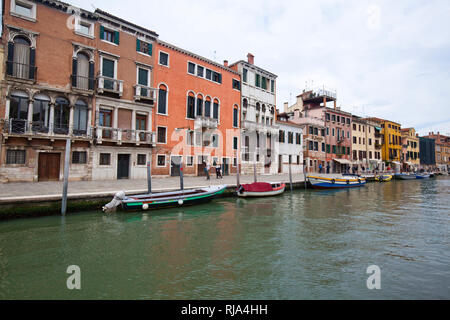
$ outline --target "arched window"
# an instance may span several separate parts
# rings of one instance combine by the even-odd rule
[[[84,101],[80,100],[78,100],[75,104],[74,108],[73,123],[73,134],[76,135],[84,135],[87,133],[88,119],[88,106]]]
[[[233,126],[237,128],[238,126],[238,117],[239,119],[238,107],[235,105],[233,109]]]
[[[28,111],[29,102],[28,93],[21,91],[16,91],[11,94],[10,99],[10,106],[9,117],[11,120],[11,124],[10,131],[16,133],[25,133],[27,127]]]
[[[213,106],[213,118],[217,120],[219,119],[219,103],[218,99],[214,99]]]
[[[64,98],[57,98],[55,103],[54,112],[54,133],[59,134],[68,134],[69,126],[69,119],[70,109],[68,100]]]
[[[243,99],[243,107],[246,108],[248,107],[248,100],[247,99]]]
[[[74,76],[76,77],[74,85],[78,88],[84,90],[88,90],[89,88],[89,58],[85,53],[81,52],[80,51],[77,55],[77,59],[72,63],[74,63],[73,68]]]
[[[195,119],[195,96],[193,92],[189,92],[187,98],[187,112],[186,117],[190,119]]]
[[[161,84],[159,87],[158,98],[158,113],[161,114],[167,115],[167,88],[165,85]]]
[[[256,104],[256,111],[260,111],[260,105],[258,101]]]
[[[7,70],[7,74],[17,78],[26,79],[34,79],[35,75],[35,50],[31,48],[31,44],[30,40],[23,36],[16,36],[13,41],[8,43],[8,55]]]
[[[33,110],[33,123],[32,127],[34,132],[48,133],[49,127],[50,108],[49,105],[50,99],[46,95],[40,94],[34,97]]]
[[[262,112],[265,113],[266,111],[266,107],[264,103],[262,106]]]
[[[200,93],[197,97],[197,107],[196,116],[202,116],[203,114],[203,97]]]
[[[211,116],[211,98],[207,96],[205,100],[205,117],[210,118]]]

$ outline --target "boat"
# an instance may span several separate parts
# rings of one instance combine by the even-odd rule
[[[416,179],[416,175],[414,174],[400,173],[395,175],[395,179],[406,180],[411,180]]]
[[[274,183],[258,182],[248,184],[244,184],[240,185],[236,192],[239,197],[263,197],[279,195],[285,191],[285,183]]]
[[[116,206],[121,205],[123,209],[128,211],[133,210],[151,210],[172,207],[177,207],[193,205],[208,202],[212,200],[224,192],[226,188],[226,185],[221,185],[217,186],[212,186],[194,189],[181,190],[170,192],[135,195],[131,196],[125,196],[124,192],[117,193],[112,201],[103,207],[103,211],[108,211]]]
[[[380,175],[375,177],[375,181],[383,182],[387,182],[392,180],[392,175],[388,175],[386,174],[384,175]]]
[[[360,187],[366,185],[366,179],[362,177],[348,178],[343,177],[341,178],[332,178],[316,176],[312,176],[308,175],[307,178],[311,185],[315,189],[330,189],[343,188]]]
[[[416,179],[425,179],[430,178],[430,174],[426,173],[422,173],[420,174],[416,174]]]

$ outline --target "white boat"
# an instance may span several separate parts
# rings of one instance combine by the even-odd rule
[[[249,184],[244,184],[240,185],[238,189],[236,190],[239,197],[263,197],[279,195],[285,191],[285,183],[274,183],[256,182]]]
[[[352,177],[332,178],[316,176],[306,176],[311,185],[315,189],[328,189],[345,188],[360,187],[366,185],[366,179],[362,177]]]
[[[411,180],[416,179],[416,175],[414,174],[400,173],[395,175],[395,179],[406,180]]]

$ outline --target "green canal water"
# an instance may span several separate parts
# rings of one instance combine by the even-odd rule
[[[252,200],[229,198],[219,199],[207,204],[195,207],[140,213],[117,213],[108,216],[100,212],[89,212],[70,215],[64,218],[57,216],[0,222],[0,299],[417,299],[450,299],[450,247],[449,236],[450,214],[450,178],[439,177],[431,180],[395,181],[387,183],[371,183],[360,189],[333,191],[309,191],[297,190],[278,197]],[[376,264],[381,270],[381,290],[368,290],[366,283],[368,276],[367,267]],[[81,290],[67,290],[67,268],[71,265],[79,266],[81,274]]]

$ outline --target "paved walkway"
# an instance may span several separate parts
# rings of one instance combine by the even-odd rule
[[[92,196],[106,194],[113,194],[122,190],[128,193],[146,192],[147,188],[147,180],[113,180],[109,181],[69,181],[68,192],[69,197],[88,195]],[[63,185],[62,181],[56,182],[37,182],[33,183],[29,182],[23,183],[4,183],[0,184],[0,202],[9,200],[22,198],[27,200],[31,198],[40,198],[44,197],[51,198],[61,197]],[[225,184],[230,185],[236,185],[236,175],[225,176],[223,179],[216,179],[214,175],[209,182],[205,177],[184,177],[184,189],[204,186]],[[180,185],[180,177],[170,177],[158,178],[152,177],[152,191],[161,191],[179,189]],[[277,175],[258,175],[258,181],[273,182],[289,182],[289,174],[279,174]],[[252,183],[254,178],[253,175],[240,175],[240,183]],[[300,182],[304,181],[304,174],[297,174],[292,176],[293,182]]]

